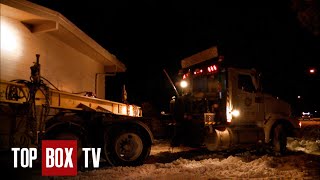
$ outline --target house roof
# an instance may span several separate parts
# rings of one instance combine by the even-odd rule
[[[122,72],[126,71],[126,67],[122,62],[118,60],[116,56],[112,54],[105,49],[70,21],[61,14],[55,11],[33,3],[27,1],[17,0],[1,0],[0,9],[1,7],[1,15],[9,17],[20,21],[28,27],[32,33],[47,33],[51,35],[72,47],[80,52],[97,61],[105,65],[105,72]]]

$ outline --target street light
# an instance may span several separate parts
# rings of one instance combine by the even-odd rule
[[[310,74],[315,74],[316,73],[316,69],[314,68],[310,68],[309,71]]]

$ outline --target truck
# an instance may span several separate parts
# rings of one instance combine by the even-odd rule
[[[314,140],[320,139],[320,118],[317,110],[312,110],[314,111],[302,112],[302,114],[299,118],[299,122],[301,127],[301,133],[305,139],[316,139]]]
[[[142,164],[150,154],[151,146],[153,142],[153,135],[148,125],[148,119],[143,117],[141,107],[124,102],[118,102],[96,98],[92,92],[75,93],[71,93],[59,90],[53,84],[40,74],[40,55],[36,54],[36,62],[30,67],[31,73],[30,80],[18,79],[7,81],[2,80],[0,83],[0,112],[1,122],[0,133],[0,144],[1,152],[11,152],[10,148],[15,147],[25,148],[34,147],[41,151],[41,144],[42,140],[76,140],[77,144],[78,152],[77,156],[79,165],[83,162],[83,154],[81,148],[85,147],[102,148],[102,157],[113,166],[134,166]]]
[[[168,123],[173,130],[171,134],[173,146],[185,145],[195,147],[204,147],[211,151],[225,150],[242,147],[255,144],[268,145],[263,147],[269,147],[275,154],[282,155],[286,152],[287,137],[298,137],[300,132],[299,121],[291,116],[291,108],[290,104],[279,98],[263,92],[260,75],[255,69],[240,68],[232,66],[225,61],[223,56],[218,54],[218,46],[214,46],[181,60],[181,68],[178,73],[175,84],[165,70],[164,71],[176,93],[170,102],[169,113],[163,113],[162,120]]]

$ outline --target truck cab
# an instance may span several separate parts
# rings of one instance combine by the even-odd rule
[[[226,149],[240,145],[257,143],[259,142],[271,144],[274,150],[283,154],[286,149],[286,138],[289,136],[295,136],[296,132],[299,128],[298,121],[290,118],[291,112],[290,105],[286,102],[269,94],[263,93],[262,90],[259,75],[255,69],[248,69],[238,68],[226,65],[223,58],[217,54],[217,47],[213,47],[182,60],[181,62],[182,68],[179,72],[179,82],[175,84],[178,85],[179,93],[177,98],[171,102],[171,112],[177,123],[177,135],[174,140],[194,146],[205,146],[210,150]]]

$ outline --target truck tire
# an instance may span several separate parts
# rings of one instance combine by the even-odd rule
[[[139,128],[130,127],[120,131],[114,130],[111,132],[106,132],[105,135],[104,153],[107,160],[111,165],[116,166],[134,166],[141,165],[149,155],[151,150],[151,144],[147,137],[139,130]]]
[[[283,124],[280,124],[276,125],[273,131],[273,135],[272,142],[273,149],[277,156],[278,155],[283,155],[285,154],[287,150],[286,145],[287,147],[287,133],[285,128]]]

